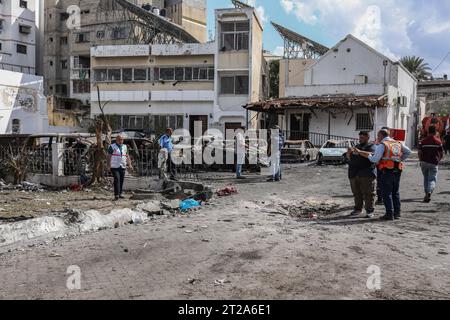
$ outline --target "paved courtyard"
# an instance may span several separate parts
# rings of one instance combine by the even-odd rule
[[[395,222],[382,222],[377,219],[350,218],[352,199],[345,167],[300,164],[285,166],[284,180],[279,184],[267,183],[264,176],[252,175],[245,181],[236,183],[231,173],[211,174],[202,178],[217,189],[232,183],[238,188],[239,193],[230,197],[214,198],[211,204],[187,215],[159,216],[143,224],[105,230],[76,237],[54,240],[31,246],[23,245],[20,249],[0,254],[0,299],[321,299],[450,299],[450,162],[446,163],[441,169],[438,188],[431,204],[422,204],[423,192],[418,160],[408,161],[402,184],[403,219]],[[312,206],[311,217],[292,214],[307,199]],[[73,288],[73,275],[80,273],[80,288]],[[320,209],[328,205],[334,209],[325,214]],[[377,207],[377,218],[383,214],[382,207]],[[314,215],[314,203],[317,203],[318,220]]]

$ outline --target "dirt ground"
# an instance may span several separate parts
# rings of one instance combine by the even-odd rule
[[[351,218],[352,197],[345,167],[326,166],[322,167],[305,164],[286,165],[282,183],[267,183],[264,176],[252,175],[245,181],[236,182],[230,173],[204,175],[203,179],[217,189],[232,183],[238,188],[239,194],[222,198],[214,198],[211,204],[189,214],[155,217],[147,223],[87,234],[79,237],[55,240],[39,245],[26,246],[0,256],[0,298],[5,299],[450,299],[450,160],[441,166],[438,188],[431,204],[423,204],[422,178],[417,159],[408,161],[402,183],[403,217],[400,221],[382,222],[377,220],[383,213],[383,207],[377,207],[376,219]],[[5,216],[55,213],[65,206],[111,208],[109,192],[98,191],[94,193],[21,193],[12,197],[0,193],[0,207],[5,209],[1,214]],[[81,271],[81,289],[72,291],[67,288],[68,266],[78,266]],[[369,290],[367,283],[373,269],[380,271],[380,290]],[[120,206],[130,206],[125,200]]]

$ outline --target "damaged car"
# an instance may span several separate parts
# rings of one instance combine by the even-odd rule
[[[341,164],[347,164],[347,159],[346,154],[349,148],[354,148],[356,144],[355,145],[355,141],[349,139],[347,140],[327,140],[319,151],[317,158],[317,165],[323,165],[324,163]]]

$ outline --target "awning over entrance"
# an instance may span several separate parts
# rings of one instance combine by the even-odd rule
[[[387,95],[380,96],[372,95],[359,96],[351,95],[337,95],[335,96],[325,96],[303,97],[294,97],[274,99],[251,103],[243,106],[247,110],[252,111],[270,113],[274,112],[279,113],[283,113],[287,110],[304,109],[323,111],[331,111],[336,112],[340,110],[345,112],[361,108],[375,109],[377,107],[387,107]]]

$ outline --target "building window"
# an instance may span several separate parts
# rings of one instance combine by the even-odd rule
[[[97,39],[104,39],[105,37],[105,31],[97,31]]]
[[[122,81],[125,82],[131,82],[133,79],[133,69],[131,68],[125,68],[127,69],[122,69]]]
[[[222,51],[243,50],[249,50],[249,22],[247,21],[245,22],[225,22],[221,23],[221,43]]]
[[[67,60],[61,60],[61,68],[64,69],[68,69],[68,65]]]
[[[27,54],[27,46],[25,45],[17,44],[17,53],[23,54]]]
[[[245,95],[249,93],[249,77],[247,76],[240,75],[236,76],[222,76],[220,81],[221,87],[221,94],[226,94]]]
[[[27,9],[27,1],[23,0],[19,0],[19,5],[22,9],[23,8]]]
[[[103,82],[107,81],[107,69],[98,69],[94,70],[94,77],[95,81],[99,82]]]
[[[174,81],[172,80],[181,81],[210,81],[214,80],[214,67],[166,67],[162,68],[154,68],[154,79],[157,80]]]
[[[88,80],[73,80],[72,85],[73,83],[73,93],[75,94],[79,94],[90,93],[91,90],[90,85],[90,81]]]
[[[370,114],[366,113],[358,113],[356,116],[356,131],[362,130],[365,131],[372,131],[373,129],[373,123]]]
[[[56,94],[58,95],[67,96],[67,85],[65,84],[57,84],[56,87]]]
[[[68,43],[68,38],[66,37],[61,37],[60,40],[60,44],[63,45],[67,45]]]
[[[112,39],[123,39],[127,38],[126,31],[124,27],[114,27],[112,33]]]
[[[80,33],[76,34],[76,41],[74,42],[81,43],[85,43],[90,41],[89,38],[90,38],[90,34],[87,32],[83,33]]]
[[[30,34],[31,32],[31,26],[25,25],[19,25],[19,33],[24,34]]]
[[[21,123],[20,119],[13,119],[12,122],[12,133],[15,134],[20,134],[21,132]]]
[[[108,69],[108,81],[115,81],[113,82],[121,81],[121,69]]]
[[[147,69],[141,69],[135,68],[134,71],[134,81],[146,81],[147,79]]]
[[[150,118],[149,128],[154,128],[155,134],[158,135],[163,134],[167,128],[171,128],[175,130],[180,129],[184,127],[183,125],[184,117],[183,115],[151,115]]]
[[[173,81],[175,77],[175,69],[173,68],[160,68],[159,71],[159,80]]]
[[[0,33],[4,28],[3,21],[5,20],[1,19],[0,20]]]

